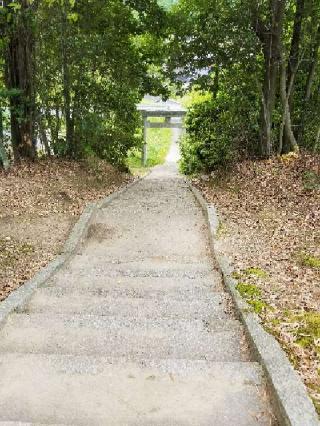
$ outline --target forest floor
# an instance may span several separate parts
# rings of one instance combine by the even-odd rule
[[[84,163],[56,160],[41,160],[35,164],[24,163],[11,169],[7,174],[0,172],[0,301],[5,299],[12,291],[20,286],[57,255],[61,249],[72,227],[88,203],[105,197],[133,179],[130,175],[122,173],[105,162],[94,159],[88,160]]]
[[[217,250],[222,251],[232,260],[235,270],[234,276],[238,281],[238,290],[260,317],[266,329],[275,335],[306,384],[320,414],[320,174],[320,157],[302,155],[290,155],[266,161],[248,162],[240,163],[229,173],[223,175],[207,176],[194,180],[195,185],[202,190],[208,202],[216,204],[220,217],[220,224],[218,233]]]

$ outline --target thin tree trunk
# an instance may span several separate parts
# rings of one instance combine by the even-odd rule
[[[286,134],[291,151],[298,151],[298,145],[292,130],[291,117],[289,102],[289,99],[292,92],[293,82],[296,74],[291,74],[291,78],[290,80],[288,89],[286,88],[287,76],[286,67],[286,63],[283,52],[283,46],[281,49],[281,63],[280,86],[280,95],[282,104],[283,112],[283,117],[281,125],[280,133],[279,148],[279,153],[282,153],[283,149],[283,140],[284,134]]]
[[[71,101],[71,82],[69,64],[67,42],[67,25],[68,25],[65,7],[64,5],[62,12],[61,40],[62,65],[63,83],[64,108],[66,129],[66,133],[67,155],[71,157],[75,157],[74,134],[74,122],[72,114]]]
[[[297,72],[299,65],[300,46],[302,23],[304,15],[305,0],[296,0],[296,10],[293,27],[293,31],[287,69],[287,86],[289,113],[289,117],[292,117],[292,112],[294,108],[293,101],[294,83]],[[292,135],[292,127],[288,128],[288,122],[284,128],[284,133],[283,144],[281,152],[287,152],[294,147],[292,145],[293,140]],[[291,86],[291,89],[288,87]]]
[[[318,126],[317,134],[315,140],[314,146],[313,148],[313,152],[316,153],[318,151],[320,151],[320,126]]]
[[[38,116],[38,125],[40,138],[43,145],[45,149],[46,154],[50,159],[51,157],[51,151],[47,136],[46,129],[44,125],[42,114],[39,111]]]
[[[262,89],[260,120],[260,152],[263,157],[269,157],[272,152],[272,125],[275,102],[277,83],[277,78],[279,74],[280,51],[281,35],[282,31],[285,7],[286,0],[272,0],[270,10],[271,21],[270,28],[263,23],[258,14],[257,3],[254,3],[255,6],[252,11],[252,26],[262,45],[264,60],[264,71]]]
[[[3,111],[1,107],[0,108],[0,159],[3,167],[6,171],[10,166],[6,150],[4,146],[4,141],[3,122]]]
[[[34,40],[30,20],[27,14],[30,5],[28,0],[21,0],[21,9],[13,24],[9,33],[9,38],[6,59],[6,82],[9,90],[15,89],[17,93],[10,97],[11,124],[12,142],[15,160],[18,161],[22,158],[29,158],[34,159],[36,156],[36,150],[33,141],[34,113],[34,89],[33,85],[34,65]]]
[[[317,30],[315,39],[312,46],[310,62],[309,70],[306,84],[305,89],[304,100],[303,102],[304,106],[303,110],[306,111],[311,97],[313,83],[314,83],[319,56],[320,40],[320,25],[319,23]],[[301,118],[300,123],[298,135],[298,141],[301,143],[304,137],[305,127],[305,114],[303,114]]]
[[[219,90],[219,81],[220,73],[219,64],[217,64],[215,65],[214,76],[213,85],[212,89],[213,97],[216,98]]]

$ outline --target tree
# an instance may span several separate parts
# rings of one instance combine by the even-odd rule
[[[272,0],[266,10],[259,11],[258,2],[254,1],[252,7],[252,26],[261,44],[262,48],[264,61],[263,66],[263,80],[261,98],[260,129],[260,146],[262,157],[269,157],[272,152],[272,137],[271,133],[273,120],[273,114],[275,105],[277,85],[281,60],[283,60],[282,53],[281,40],[283,28],[285,7],[286,3],[285,0]],[[288,112],[286,115],[288,119]]]
[[[137,133],[140,118],[135,106],[146,92],[157,94],[167,92],[161,81],[161,58],[157,51],[166,27],[166,13],[155,0],[109,0],[92,0],[89,6],[86,0],[18,0],[11,2],[7,1],[0,9],[0,18],[2,22],[6,69],[5,82],[11,114],[11,134],[15,160],[25,157],[34,159],[36,155],[36,146],[47,155],[53,154],[73,158],[81,158],[87,155],[98,155],[116,163],[122,163],[129,149],[140,142]],[[42,142],[43,147],[36,143],[36,139]]]
[[[171,12],[172,30],[170,37],[167,66],[172,78],[182,87],[187,85],[187,91],[191,86],[203,91],[208,91],[214,96],[215,102],[211,102],[213,115],[217,107],[224,110],[226,115],[220,114],[218,120],[224,120],[225,133],[233,137],[237,152],[242,151],[242,155],[267,158],[276,153],[282,154],[291,151],[297,151],[299,147],[310,148],[318,145],[320,137],[319,106],[319,81],[320,5],[316,0],[272,0],[268,1],[248,0],[237,0],[230,2],[214,2],[207,0],[180,0]],[[226,124],[225,116],[232,117]],[[257,108],[261,113],[256,114]]]
[[[10,97],[11,127],[12,143],[15,160],[18,161],[22,158],[29,158],[34,159],[36,155],[36,151],[33,138],[34,126],[34,74],[35,70],[34,63],[34,46],[33,21],[33,15],[36,4],[30,0],[22,0],[15,2],[6,1],[4,7],[6,12],[7,26],[5,33],[7,40],[7,46],[5,55],[6,67],[5,73],[7,90],[14,90],[14,94]]]

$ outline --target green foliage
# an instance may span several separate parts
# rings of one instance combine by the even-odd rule
[[[0,8],[0,19],[5,37],[0,41],[0,62],[3,66],[4,54],[11,40],[15,37],[17,28],[14,24],[19,17],[23,15],[23,31],[33,40],[34,80],[29,82],[35,95],[35,99],[27,99],[32,112],[28,117],[34,121],[34,128],[41,140],[47,154],[76,158],[94,155],[120,166],[124,165],[128,151],[139,144],[136,132],[140,125],[140,118],[135,106],[141,99],[145,93],[166,95],[167,89],[163,83],[163,74],[161,70],[161,49],[166,28],[167,13],[155,0],[129,0],[124,2],[120,0],[92,0],[89,5],[86,0],[47,0],[42,2],[27,2],[22,11],[17,7],[18,1]],[[14,88],[6,89],[3,75],[0,70],[0,97],[5,98],[7,106],[14,95],[17,97],[16,103],[21,105],[21,121],[26,110],[20,101],[24,96],[24,89]]]
[[[278,152],[285,153],[293,149],[286,132],[281,144],[280,139],[284,109],[279,87],[280,73],[279,61],[274,66],[275,86],[266,97],[272,78],[267,85],[268,67],[271,59],[267,57],[269,30],[277,18],[273,15],[272,2],[261,2],[245,0],[237,0],[230,2],[214,2],[199,0],[180,0],[171,11],[172,36],[169,45],[170,54],[166,65],[169,73],[179,86],[179,93],[184,91],[183,85],[188,77],[189,86],[197,87],[210,93],[215,97],[229,98],[227,105],[223,104],[223,111],[230,113],[231,118],[225,127],[217,125],[222,140],[230,136],[230,121],[235,131],[231,133],[233,139],[238,132],[238,144],[234,147],[241,156],[250,157],[273,154]],[[283,21],[279,22],[281,43],[274,47],[276,57],[283,55],[287,82],[297,60],[298,62],[297,74],[293,76],[289,107],[293,133],[300,146],[314,152],[320,152],[320,98],[319,94],[320,74],[320,9],[317,2],[300,2],[304,9],[301,16],[301,37],[293,37],[294,29],[300,27],[295,22],[297,10],[297,1],[287,2]],[[183,166],[187,172],[209,168],[198,154],[201,150],[205,156],[209,154],[207,147],[203,149],[201,142],[193,140],[185,142],[185,157],[188,162]],[[215,154],[212,160],[208,159],[209,167],[211,163],[215,166]],[[271,111],[270,117],[265,115],[266,110]],[[214,115],[217,105],[213,105],[212,112]]]
[[[244,101],[240,107],[238,101],[238,93],[226,92],[229,84],[233,84],[233,78],[229,75],[224,78],[226,89],[223,85],[215,97],[207,92],[201,93],[197,96],[193,94],[193,102],[189,108],[186,120],[187,135],[183,141],[181,147],[182,157],[181,168],[184,173],[191,174],[202,172],[210,172],[218,168],[225,168],[233,161],[245,154],[251,149],[251,140],[255,138],[257,129],[252,125],[252,121],[246,120],[245,117],[255,116],[256,112],[252,103],[245,104]]]
[[[195,104],[189,110],[186,119],[186,123],[187,135],[182,142],[181,149],[182,156],[181,167],[182,171],[187,174],[191,174],[203,171],[209,171],[219,167],[224,166],[231,160],[233,155],[232,151],[231,138],[226,134],[221,133],[221,124],[228,119],[219,108],[216,101],[212,99]]]
[[[166,9],[170,9],[176,2],[177,4],[177,0],[158,0],[159,5],[165,8]]]

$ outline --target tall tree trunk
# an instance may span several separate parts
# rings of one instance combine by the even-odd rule
[[[305,87],[304,99],[303,102],[304,106],[303,110],[306,111],[308,107],[308,104],[310,100],[312,92],[312,86],[314,82],[319,57],[320,39],[320,25],[319,23],[317,30],[315,38],[312,45],[311,52],[308,75]],[[298,141],[301,143],[304,137],[305,127],[305,113],[303,113],[300,122],[299,130],[298,135]]]
[[[287,144],[286,151],[298,151],[298,145],[292,130],[291,115],[289,100],[292,90],[293,81],[295,77],[295,74],[291,74],[291,77],[288,88],[286,87],[287,77],[286,61],[284,55],[283,48],[282,46],[281,53],[281,64],[280,87],[280,96],[282,105],[283,113],[283,117],[280,132],[279,147],[278,152],[281,154],[283,151],[283,139],[286,134],[287,140]]]
[[[305,0],[296,0],[296,10],[293,27],[293,31],[287,69],[287,79],[286,88],[288,99],[288,115],[285,121],[283,141],[281,153],[289,152],[292,149],[296,149],[296,140],[292,129],[291,118],[294,107],[293,102],[294,83],[299,65],[300,44],[301,36],[302,23],[304,15]]]
[[[10,98],[11,123],[12,143],[15,160],[18,161],[22,158],[27,158],[34,159],[36,155],[36,150],[33,139],[34,117],[34,89],[33,85],[34,77],[34,39],[30,19],[28,15],[30,4],[29,0],[21,0],[21,8],[14,20],[9,32],[9,37],[6,59],[6,81],[8,89],[17,91]]]
[[[1,106],[0,109],[0,165],[2,164],[3,167],[6,171],[9,167],[9,162],[8,158],[4,144],[4,140],[3,121],[3,111]]]
[[[47,136],[45,124],[44,126],[44,118],[41,112],[39,110],[38,115],[38,124],[39,134],[40,138],[45,150],[46,154],[50,159],[51,156],[51,151]]]
[[[63,83],[64,109],[65,117],[66,131],[66,135],[67,155],[74,158],[76,154],[75,150],[74,135],[74,122],[73,118],[71,102],[72,102],[71,95],[71,83],[69,63],[68,52],[68,39],[67,28],[68,24],[66,6],[64,5],[62,9],[61,42],[62,65]]]
[[[272,119],[275,102],[276,88],[278,72],[278,61],[274,55],[273,49],[270,47],[271,42],[264,47],[264,56],[265,64],[263,84],[262,93],[260,119],[260,152],[263,157],[269,157],[272,152]]]
[[[264,69],[261,100],[260,127],[260,152],[263,157],[269,157],[272,153],[272,128],[273,114],[275,103],[277,85],[277,81],[279,73],[281,34],[282,30],[286,0],[272,0],[270,8],[270,25],[266,27],[259,15],[256,1],[255,6],[252,10],[252,26],[261,43],[264,57]]]
[[[215,64],[214,69],[214,76],[212,88],[212,93],[214,98],[216,98],[219,90],[220,71],[220,69],[219,64]]]

